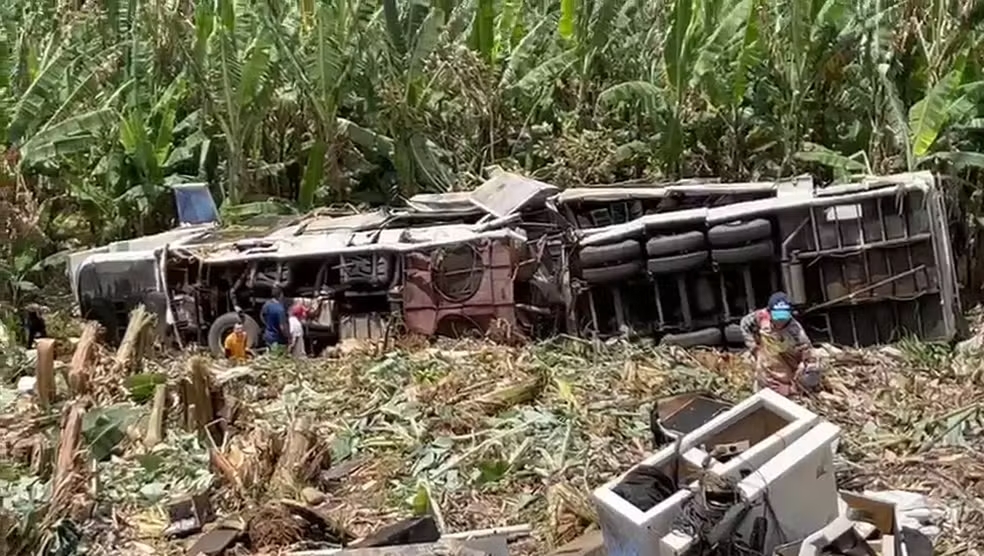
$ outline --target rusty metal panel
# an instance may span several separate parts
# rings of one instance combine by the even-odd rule
[[[500,240],[480,240],[446,248],[438,248],[427,253],[415,252],[404,255],[404,274],[403,301],[404,321],[409,331],[426,335],[447,332],[441,330],[442,324],[456,323],[485,332],[495,319],[503,321],[509,326],[515,326],[515,305],[513,297],[513,275],[515,264],[510,243]]]

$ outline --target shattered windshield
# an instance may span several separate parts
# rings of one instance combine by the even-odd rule
[[[157,275],[155,259],[115,260],[95,262],[83,265],[79,273],[78,282],[78,290],[80,298],[96,299],[101,298],[119,300],[157,290]]]
[[[173,190],[175,199],[178,221],[180,225],[194,225],[219,222],[216,204],[206,184],[183,184],[173,186]]]

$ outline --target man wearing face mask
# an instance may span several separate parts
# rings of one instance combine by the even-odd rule
[[[755,389],[769,388],[785,396],[816,387],[819,382],[819,372],[813,353],[811,342],[803,327],[792,315],[792,307],[785,293],[777,292],[771,296],[766,308],[754,311],[743,318],[740,324],[745,343],[755,359]]]

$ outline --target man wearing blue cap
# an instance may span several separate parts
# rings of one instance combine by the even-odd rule
[[[791,305],[785,293],[777,292],[770,297],[767,308],[754,311],[743,318],[740,324],[746,346],[755,358],[756,366],[755,373],[756,389],[766,387],[787,396],[805,387],[810,388],[815,386],[819,379],[815,362],[813,358],[811,341],[800,323],[793,318]]]

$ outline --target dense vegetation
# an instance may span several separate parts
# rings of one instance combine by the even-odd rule
[[[683,0],[651,2],[632,0],[299,0],[295,2],[152,0],[0,0],[0,207],[5,221],[0,258],[12,287],[46,255],[59,248],[153,231],[170,224],[168,183],[208,180],[229,217],[273,210],[302,210],[332,202],[383,202],[420,191],[470,187],[480,182],[485,167],[497,165],[561,185],[699,176],[738,180],[776,177],[809,171],[824,179],[925,168],[945,171],[954,192],[970,202],[975,167],[984,165],[981,104],[984,3],[973,0]]]

